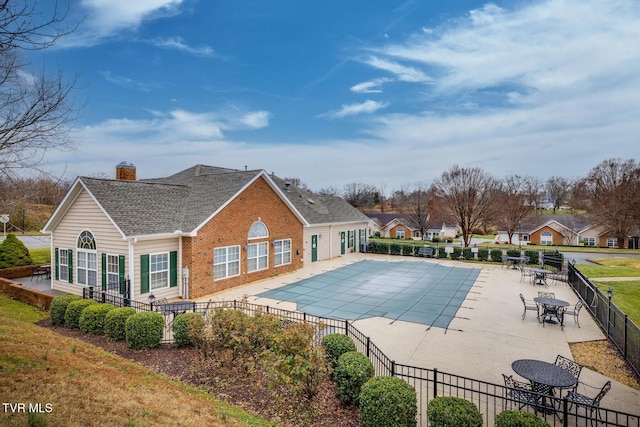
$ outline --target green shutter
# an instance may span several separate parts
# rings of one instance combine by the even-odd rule
[[[102,253],[101,256],[101,269],[102,289],[104,291],[106,291],[107,287],[107,257],[106,253]]]
[[[121,255],[120,254],[118,260],[119,282],[119,292],[122,296],[125,292],[125,256]]]
[[[59,248],[55,248],[55,280],[59,280]]]
[[[176,287],[178,283],[177,266],[177,251],[172,251],[169,255],[169,271],[170,283],[170,287]]]
[[[141,279],[141,293],[143,294],[149,292],[149,254],[145,255],[141,255],[140,259]]]
[[[73,251],[70,249],[67,250],[68,254],[68,283],[73,283]]]

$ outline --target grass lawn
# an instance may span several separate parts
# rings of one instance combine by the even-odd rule
[[[49,264],[51,261],[51,248],[33,248],[28,250],[30,254],[34,265],[43,264]]]
[[[0,296],[0,400],[11,403],[40,404],[48,413],[30,414],[7,411],[0,412],[0,426],[49,425],[82,426],[92,425],[151,426],[171,425],[180,426],[273,426],[275,424],[253,416],[235,407],[224,404],[204,392],[169,379],[135,363],[126,360],[81,341],[62,336],[32,323],[49,316],[28,305]]]

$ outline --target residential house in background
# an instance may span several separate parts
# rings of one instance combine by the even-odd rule
[[[135,166],[124,162],[116,167],[116,179],[77,178],[44,227],[43,232],[50,234],[52,243],[52,288],[79,295],[84,287],[90,286],[125,295],[132,299],[146,301],[151,294],[156,298],[197,298],[230,288],[299,269],[305,264],[359,251],[366,243],[368,218],[341,198],[312,195],[263,170],[239,170],[203,165],[198,165],[164,178],[137,180]]]
[[[431,240],[434,238],[454,238],[460,230],[450,219],[447,224],[446,218],[436,217],[428,217],[427,228],[423,234],[420,229],[408,216],[400,214],[380,213],[368,213],[366,214],[370,219],[370,228],[372,233],[379,232],[381,237],[402,239],[425,240]]]

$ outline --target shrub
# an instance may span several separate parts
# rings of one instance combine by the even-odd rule
[[[453,251],[451,254],[451,259],[454,260],[458,260],[461,256],[462,252],[462,248],[455,246],[454,248],[453,246]]]
[[[201,336],[202,330],[204,327],[204,317],[199,313],[192,312],[177,315],[172,324],[172,328],[175,347],[183,347],[194,346],[196,343],[197,337]]]
[[[478,251],[477,255],[479,260],[482,261],[487,261],[489,256],[489,250],[486,248],[479,248]]]
[[[529,251],[525,251],[525,256],[530,258],[529,259],[529,264],[536,265],[540,264],[539,263],[539,252],[535,250],[527,250]]]
[[[437,257],[440,258],[446,258],[446,249],[443,245],[442,247],[438,247],[438,252]]]
[[[522,255],[520,250],[518,249],[509,249],[506,251],[506,255],[509,257],[521,257]]]
[[[52,324],[56,325],[60,325],[64,324],[65,320],[65,314],[68,306],[71,302],[83,299],[80,296],[71,294],[66,295],[58,296],[53,299],[50,306],[50,315]]]
[[[402,255],[408,256],[413,255],[414,255],[415,249],[415,247],[410,245],[403,245],[402,248]]]
[[[378,243],[376,250],[377,249],[375,253],[386,254],[390,253],[389,252],[389,244],[382,242]]]
[[[86,307],[82,313],[79,320],[79,326],[81,331],[86,334],[101,334],[104,332],[105,316],[111,310],[115,309],[115,305],[104,303],[106,304],[96,304]]]
[[[465,260],[472,260],[474,259],[474,255],[471,249],[471,248],[466,247],[468,248],[464,248],[462,252],[462,255]]]
[[[503,253],[501,249],[492,249],[490,253],[492,263],[493,262],[502,262],[502,259]]]
[[[539,418],[535,415],[531,413],[511,410],[500,412],[496,417],[495,422],[495,427],[550,427],[550,424]]]
[[[417,425],[417,399],[415,389],[403,380],[393,377],[373,377],[362,386],[360,397],[360,427],[413,427]]]
[[[397,255],[401,254],[402,250],[402,245],[401,245],[397,243],[391,243],[389,249],[390,247],[390,254],[393,255]]]
[[[105,335],[108,340],[115,341],[123,340],[126,338],[125,329],[125,323],[128,317],[136,313],[135,309],[131,307],[119,307],[107,312],[105,317],[104,330]]]
[[[164,326],[164,318],[162,314],[157,312],[137,312],[126,319],[125,324],[125,338],[129,347],[133,349],[144,349],[157,347],[162,339]]]
[[[429,402],[427,413],[429,421],[429,425],[433,427],[447,427],[451,426],[462,427],[482,427],[483,423],[482,415],[476,406],[472,403],[464,399],[456,397],[436,397]]]
[[[0,243],[0,269],[21,266],[30,265],[32,264],[32,260],[28,250],[21,240],[17,238],[14,234],[8,234],[2,243]]]
[[[76,301],[70,302],[67,307],[65,314],[65,326],[69,328],[79,328],[79,322],[83,311],[90,305],[98,304],[97,302],[91,299],[81,299]]]
[[[358,402],[361,389],[364,383],[374,376],[375,372],[374,366],[367,356],[356,351],[351,351],[343,354],[339,357],[335,370],[334,376],[339,397],[343,404],[357,404]]]
[[[335,370],[339,357],[343,354],[348,352],[357,350],[356,346],[352,339],[345,335],[335,333],[333,334],[329,334],[322,338],[321,344],[325,351],[327,361]]]

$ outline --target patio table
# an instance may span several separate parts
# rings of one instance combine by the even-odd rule
[[[548,402],[546,395],[553,396],[556,388],[562,389],[571,387],[578,381],[572,373],[554,364],[543,361],[530,359],[520,359],[512,362],[512,369],[519,375],[531,381],[534,391],[540,393],[542,398],[541,405],[542,408],[550,411],[555,411],[554,406]]]
[[[533,284],[540,285],[548,286],[548,284],[546,280],[547,275],[554,273],[552,271],[540,268],[533,268],[529,270],[534,273],[535,277]]]
[[[570,306],[569,302],[562,300],[554,298],[542,297],[535,297],[534,300],[536,303],[543,306],[543,311],[542,315],[543,319],[543,323],[557,323],[551,317],[555,317],[560,324],[563,329],[563,312],[564,308]]]
[[[527,257],[522,256],[518,257],[512,256],[508,256],[507,259],[508,263],[512,266],[513,269],[517,269],[517,266],[525,264],[527,260]]]

